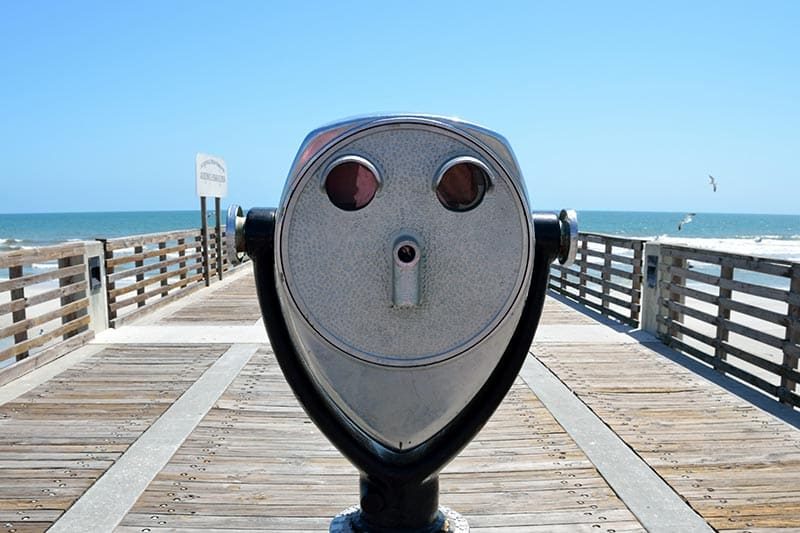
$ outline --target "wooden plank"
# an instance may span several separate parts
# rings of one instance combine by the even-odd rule
[[[637,242],[634,246],[634,260],[632,285],[631,304],[631,320],[638,323],[641,310],[640,308],[641,296],[641,288],[643,276],[643,256],[644,242]]]
[[[167,248],[161,249],[156,248],[152,249],[145,249],[142,247],[134,247],[134,253],[123,255],[113,255],[112,258],[106,258],[106,267],[114,267],[125,264],[133,264],[157,257],[164,254],[178,253],[183,250],[192,248],[184,244],[182,245],[175,245]],[[131,267],[127,270],[132,270],[136,267]],[[141,250],[138,252],[135,250]]]
[[[189,255],[185,255],[185,250],[182,250],[179,254],[183,253],[184,255],[156,263],[147,264],[141,267],[121,270],[116,271],[112,274],[108,276],[108,280],[115,281],[129,277],[135,276],[141,273],[145,273],[169,267],[178,263],[180,269],[184,267],[184,263],[193,261],[198,265],[194,268],[201,268],[202,255],[197,253]]]
[[[581,253],[580,260],[580,269],[579,278],[581,281],[581,287],[579,290],[579,298],[584,300],[586,296],[585,289],[585,284],[587,279],[588,273],[587,261],[588,251],[588,240],[582,238],[580,253]]]
[[[86,315],[35,338],[16,344],[4,350],[0,351],[0,361],[27,352],[31,349],[41,346],[58,337],[76,331],[81,328],[89,326],[90,317]]]
[[[663,280],[660,285],[661,290],[667,292],[671,292],[682,296],[691,298],[714,305],[719,305],[719,296],[687,287],[684,285],[675,285]]]
[[[115,311],[125,307],[145,301],[149,298],[161,293],[163,289],[159,287],[145,292],[136,296],[115,302],[110,304],[110,308]],[[189,277],[183,280],[179,280],[167,286],[167,290],[171,292],[172,290],[195,282],[203,278],[203,274],[197,274],[197,275]]]
[[[36,247],[28,249],[23,249],[0,253],[0,268],[6,268],[18,266],[30,265],[34,263],[40,263],[83,254],[86,246],[82,243],[67,243],[69,244]]]
[[[60,319],[78,311],[88,308],[89,304],[88,299],[84,298],[59,308],[15,323],[0,330],[0,338],[8,337],[25,331],[27,339],[27,330],[46,323],[53,320]],[[19,340],[14,343],[22,342],[26,339]]]
[[[139,273],[135,276],[136,282],[131,286],[135,289],[138,296],[144,295],[145,290],[143,285],[139,285],[144,279],[144,273]],[[134,246],[134,255],[138,256],[142,255],[143,250],[143,246]],[[140,259],[134,262],[135,268],[140,269],[144,264],[144,259]],[[137,301],[137,307],[143,307],[145,303],[144,299]]]
[[[717,345],[715,349],[715,368],[719,371],[721,371],[717,361],[725,360],[726,356],[726,352],[722,346],[722,343],[728,341],[729,335],[729,331],[726,325],[730,318],[731,310],[720,303],[724,300],[730,300],[732,297],[732,292],[730,288],[726,288],[721,285],[719,289],[718,300],[718,315],[719,319],[716,328],[716,333]],[[734,271],[733,267],[722,265],[720,275],[721,280],[728,281],[732,281],[734,277]]]
[[[10,298],[12,302],[25,300],[25,295],[24,286],[10,290]],[[20,323],[26,321],[26,309],[22,308],[12,312],[12,323]],[[16,280],[23,277],[23,266],[13,266],[9,268],[9,280]],[[14,334],[14,344],[20,344],[25,342],[28,338],[26,329]],[[26,358],[29,354],[27,350],[15,354],[17,361]],[[0,335],[1,339],[6,335]],[[1,361],[5,358],[0,358]]]
[[[728,354],[783,378],[796,382],[800,380],[800,373],[796,369],[792,369],[757,356],[737,347],[731,345],[725,342],[720,345]]]
[[[23,359],[18,361],[12,365],[0,369],[0,387],[18,378],[43,365],[61,357],[83,346],[94,338],[94,332],[91,330],[87,330],[66,340]]]
[[[137,530],[163,522],[159,527],[180,529],[247,528],[257,521],[259,528],[286,531],[300,524],[311,530],[326,530],[332,516],[358,500],[358,472],[311,426],[279,372],[274,357],[263,350],[256,355],[153,482],[120,525]],[[503,531],[566,531],[586,529],[622,520],[635,520],[571,440],[528,388],[518,382],[485,429],[441,474],[442,503],[457,508],[473,523]],[[269,411],[278,403],[286,406],[282,410]],[[319,522],[298,522],[311,516]],[[512,434],[517,440],[504,447]]]
[[[606,243],[606,247],[605,251],[586,249],[586,255],[589,256],[599,257],[604,259],[609,258],[609,263],[612,262],[621,263],[629,265],[634,265],[635,261],[633,257],[623,256],[612,253],[610,243]]]
[[[565,273],[569,276],[573,276],[579,280],[582,285],[584,285],[588,282],[594,283],[601,286],[604,282],[602,278],[561,266],[553,264],[550,268],[563,274]],[[631,296],[635,294],[635,290],[633,287],[621,285],[607,280],[606,283],[610,289]]]
[[[164,264],[167,260],[167,255],[159,255],[159,261],[160,267],[159,272],[162,276],[166,274],[168,270],[166,265]],[[163,242],[158,243],[158,249],[162,250],[166,248],[166,244]],[[167,285],[167,277],[161,279],[161,286],[164,287]],[[162,298],[163,297],[167,296],[168,293],[166,290],[161,293]]]
[[[709,251],[671,245],[662,245],[662,254],[666,256],[683,258],[705,263],[722,266],[729,268],[740,269],[781,277],[790,277],[792,262],[777,259],[756,257],[720,251]]]
[[[83,292],[86,290],[86,284],[85,279],[74,283],[64,285],[58,288],[46,291],[26,298],[27,306],[32,307],[39,304]]]
[[[153,302],[148,303],[146,307],[140,308],[120,316],[116,316],[111,322],[111,327],[119,327],[159,308],[177,299],[188,295],[203,286],[199,281],[203,279],[202,274],[197,275],[178,282],[184,284],[189,282],[190,284],[169,293],[168,296],[160,298]]]
[[[4,304],[0,304],[0,315],[11,313],[17,311],[24,310],[27,306],[27,298],[23,298],[15,299],[8,302]]]
[[[586,261],[585,264],[587,270],[591,270],[599,272],[602,274],[606,274],[611,276],[615,276],[623,279],[632,280],[635,275],[631,272],[611,267],[608,265]]]
[[[724,322],[724,327],[729,331],[738,334],[765,344],[783,350],[787,342],[783,339],[779,338],[754,328],[728,320],[721,319],[717,322]]]
[[[624,323],[636,326],[639,324],[631,321],[630,317],[611,309],[605,308],[602,305],[587,299],[579,299],[577,294],[570,292],[561,292],[560,287],[551,283],[548,288],[591,309],[600,313],[616,319]]]
[[[683,268],[672,267],[671,272],[684,278],[735,291],[743,292],[752,295],[774,300],[796,304],[800,304],[800,294],[793,294],[788,291],[754,284],[740,281],[723,280],[716,276],[711,275]]]
[[[188,229],[186,230],[180,230],[122,237],[106,240],[107,250],[112,251],[124,248],[130,248],[136,246],[141,246],[181,239],[195,239],[199,237],[200,233],[198,229]]]
[[[30,285],[76,275],[84,272],[85,265],[76,265],[67,268],[59,269],[55,269],[51,271],[30,275],[18,277],[0,282],[0,292],[23,288]]]
[[[631,301],[620,298],[610,295],[610,293],[605,293],[592,289],[581,284],[569,281],[564,278],[563,283],[560,279],[559,282],[568,287],[578,290],[583,287],[584,294],[585,293],[605,301],[604,308],[610,303],[617,305],[624,308],[630,309],[632,305]]]
[[[783,348],[783,359],[782,366],[789,370],[796,370],[798,366],[800,346],[800,304],[794,302],[789,305],[787,312],[786,337],[786,342]],[[790,395],[797,390],[797,383],[800,381],[793,376],[784,376],[781,381],[781,401],[784,403],[789,403]],[[800,265],[796,264],[792,268],[792,276],[790,286],[791,295],[800,296]]]
[[[158,282],[166,290],[161,292],[164,294],[170,289],[169,283],[165,284],[171,277],[180,277],[191,270],[199,270],[196,268],[186,267],[180,270],[171,270],[166,273],[140,279],[137,275],[137,281],[138,282],[108,291],[109,295],[115,298],[124,294],[135,291],[140,295],[144,293],[144,288]]]
[[[614,246],[629,249],[645,241],[638,239],[633,239],[606,234],[598,233],[587,233],[581,232],[579,234],[579,238],[597,244],[603,244],[610,243]]]

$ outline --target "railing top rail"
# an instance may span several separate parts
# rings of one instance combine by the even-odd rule
[[[201,229],[188,229],[137,235],[109,239],[105,239],[106,246],[108,250],[115,250],[128,247],[148,244],[152,244],[170,240],[195,237],[200,235]]]
[[[682,245],[661,243],[662,255],[692,259],[696,261],[748,270],[783,277],[792,277],[792,269],[800,269],[800,263],[787,260],[725,252],[712,249],[703,249]]]
[[[603,233],[589,232],[579,232],[579,237],[583,237],[591,242],[608,242],[615,243],[621,246],[625,246],[630,247],[637,244],[642,244],[649,241],[645,238],[625,237]]]
[[[43,246],[27,249],[14,250],[0,253],[0,268],[6,268],[25,265],[75,256],[82,255],[85,249],[85,242],[81,241],[60,244],[48,246]]]

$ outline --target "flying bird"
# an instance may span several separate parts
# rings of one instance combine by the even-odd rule
[[[709,175],[709,183],[712,187],[714,193],[715,192],[717,191],[717,183],[715,179],[712,175]]]
[[[688,213],[678,225],[678,231],[681,231],[683,226],[684,225],[689,223],[692,222],[694,216],[696,216],[696,213]]]

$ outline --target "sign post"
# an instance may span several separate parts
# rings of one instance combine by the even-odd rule
[[[208,247],[208,231],[206,197],[215,197],[216,266],[218,277],[221,281],[223,274],[222,242],[220,212],[220,198],[227,196],[227,166],[222,158],[198,152],[196,156],[196,192],[200,198],[203,256],[203,264],[205,283],[207,287],[210,283],[210,269]]]

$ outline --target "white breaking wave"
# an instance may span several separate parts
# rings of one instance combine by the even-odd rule
[[[57,263],[34,263],[30,266],[35,269],[43,270],[59,268]]]
[[[781,259],[791,261],[800,261],[800,239],[788,239],[782,238],[778,239],[766,237],[754,238],[684,238],[660,236],[656,242],[732,253],[749,256],[764,257],[774,259]]]

